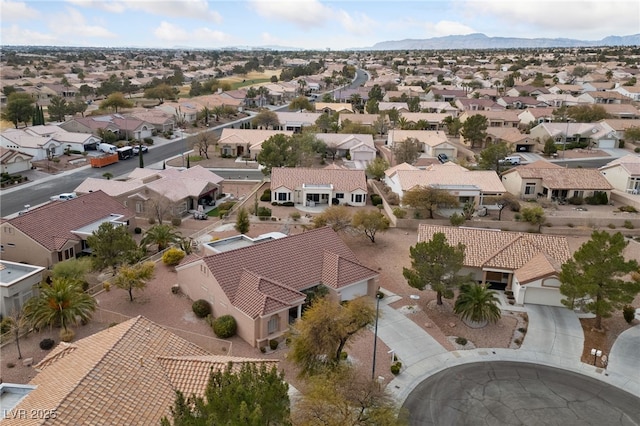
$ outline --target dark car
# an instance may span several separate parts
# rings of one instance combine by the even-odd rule
[[[446,154],[442,153],[440,154],[438,154],[437,159],[442,163],[444,163],[448,161],[448,156]]]
[[[141,149],[143,153],[149,152],[148,151],[148,147],[144,145],[136,145],[132,147],[133,149],[133,153],[134,155],[138,155],[140,150]]]

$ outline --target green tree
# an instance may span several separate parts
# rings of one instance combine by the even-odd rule
[[[33,97],[29,93],[19,92],[14,92],[9,95],[8,96],[6,105],[1,114],[2,119],[13,123],[17,130],[19,123],[24,123],[25,127],[34,115],[35,110]]]
[[[140,245],[146,248],[150,245],[157,243],[158,251],[162,251],[172,244],[178,243],[181,239],[180,232],[175,229],[172,225],[166,224],[155,224],[145,232],[143,237],[140,242]]]
[[[387,115],[392,129],[395,128],[400,119],[400,113],[394,106],[392,109],[387,111]]]
[[[175,89],[171,86],[164,83],[157,86],[145,89],[144,94],[145,97],[151,99],[158,99],[159,102],[162,103],[167,99],[175,99],[177,94]]]
[[[82,287],[86,282],[86,276],[92,269],[91,259],[84,257],[80,258],[75,258],[67,260],[63,262],[59,262],[54,265],[52,269],[52,279],[59,279],[66,280],[70,282],[74,282]]]
[[[394,144],[393,149],[395,160],[397,164],[405,163],[412,164],[418,159],[423,151],[422,144],[418,139],[409,137],[403,141],[399,141]]]
[[[462,124],[462,128],[460,132],[465,139],[470,143],[471,148],[475,148],[477,145],[481,145],[484,140],[486,139],[487,135],[486,131],[488,127],[488,121],[486,117],[480,114],[476,114],[471,116]]]
[[[288,107],[289,111],[309,111],[313,112],[315,109],[307,97],[303,96],[300,96],[293,99],[290,103]]]
[[[308,389],[296,404],[292,416],[293,424],[300,425],[327,425],[398,426],[407,424],[405,418],[400,413],[388,391],[378,383],[369,379],[356,369],[342,365],[337,371],[324,375],[313,376],[308,379]]]
[[[521,209],[520,213],[524,221],[538,227],[538,232],[540,232],[542,225],[545,223],[546,219],[543,208],[540,206],[533,206],[531,207],[525,207]]]
[[[374,84],[374,86],[370,89],[368,93],[368,97],[370,100],[374,100],[378,102],[382,101],[384,96],[384,94],[382,88],[379,84]]]
[[[321,213],[317,215],[313,218],[313,223],[315,228],[320,228],[325,226],[329,226],[336,232],[344,230],[350,226],[352,221],[351,210],[346,205],[333,205],[328,207]]]
[[[499,143],[491,145],[480,152],[479,161],[478,161],[480,168],[487,170],[494,170],[498,173],[500,173],[500,160],[504,159],[507,156],[512,152],[511,148],[504,142],[499,142]]]
[[[640,291],[640,280],[638,274],[632,275],[632,279],[624,279],[629,274],[638,271],[639,266],[636,260],[625,260],[623,251],[629,243],[619,231],[612,235],[605,231],[594,231],[591,235],[591,239],[585,243],[574,253],[573,258],[564,263],[559,278],[561,282],[560,293],[568,297],[561,302],[566,306],[573,309],[576,299],[588,299],[583,309],[596,315],[596,329],[602,329],[602,318],[609,318],[614,310],[621,309],[624,305],[632,302],[634,298]]]
[[[136,256],[137,244],[130,234],[126,226],[116,225],[110,222],[106,222],[101,224],[97,230],[91,235],[87,237],[87,243],[92,251],[92,261],[94,269],[101,270],[110,267],[115,275],[116,268],[120,265],[128,262]]]
[[[342,304],[328,297],[321,297],[315,299],[311,306],[304,312],[302,318],[292,325],[290,334],[291,342],[289,358],[300,367],[300,375],[305,376],[318,374],[335,368],[341,360],[340,354],[347,346],[348,342],[363,332],[375,319],[375,309],[368,297],[361,297]]]
[[[552,137],[550,137],[546,139],[543,150],[543,153],[548,156],[552,156],[554,154],[558,151],[555,141]]]
[[[457,207],[459,203],[457,198],[453,195],[449,194],[446,190],[429,186],[419,186],[413,188],[405,193],[403,197],[402,203],[410,206],[418,210],[421,214],[425,212],[429,212],[429,218],[433,219],[435,210],[441,207]]]
[[[262,170],[265,175],[269,175],[273,167],[283,167],[287,165],[287,158],[290,154],[291,146],[289,137],[283,134],[277,134],[272,136],[263,143],[260,152],[257,157],[257,161],[263,166]]]
[[[251,122],[253,126],[258,127],[262,127],[266,129],[270,128],[275,129],[280,126],[280,123],[277,114],[273,111],[268,110],[264,110],[259,113],[253,118]]]
[[[140,290],[145,288],[147,281],[154,277],[154,272],[155,264],[152,260],[147,262],[139,263],[131,266],[125,265],[120,267],[117,273],[108,283],[120,289],[127,290],[131,302],[134,300],[133,295],[133,290],[136,289]]]
[[[285,425],[290,424],[290,403],[288,393],[288,385],[284,378],[284,373],[278,372],[275,366],[268,368],[264,362],[258,366],[252,362],[243,362],[237,367],[230,362],[224,371],[212,370],[204,396],[200,397],[193,395],[186,398],[182,392],[176,390],[176,398],[171,413],[174,426],[240,425],[252,426],[275,425]],[[165,416],[160,423],[164,426],[170,426],[170,421]]]
[[[365,105],[365,109],[366,113],[371,114],[377,114],[380,112],[379,109],[379,103],[380,102],[375,99],[370,98],[366,103]]]
[[[505,208],[509,208],[513,211],[520,211],[520,202],[515,196],[507,192],[499,196],[492,197],[488,197],[486,200],[487,203],[495,203],[498,207],[499,216],[498,219],[500,222],[502,213]]]
[[[127,100],[121,92],[117,92],[109,95],[100,105],[100,109],[113,109],[117,114],[118,109],[125,108],[130,108],[134,106],[134,105],[131,101]]]
[[[360,231],[369,238],[372,243],[375,243],[375,237],[377,233],[386,231],[389,227],[390,222],[388,218],[378,210],[358,210],[353,217],[351,226]]]
[[[461,243],[454,246],[448,244],[446,237],[443,233],[435,233],[430,241],[417,243],[414,247],[410,247],[411,268],[403,268],[403,275],[407,280],[410,286],[423,291],[428,286],[437,293],[437,304],[442,306],[442,297],[453,298],[453,290],[459,286],[470,281],[470,277],[457,275],[463,266],[465,254],[465,245]]]
[[[235,226],[235,230],[241,234],[245,234],[249,231],[250,227],[249,215],[245,208],[240,208],[238,212]]]
[[[454,307],[454,313],[459,314],[464,321],[476,323],[480,326],[484,326],[489,322],[496,323],[501,317],[501,311],[499,307],[499,300],[495,291],[489,290],[486,285],[476,284],[466,284],[461,286],[460,293],[455,302]]]
[[[51,121],[65,122],[65,116],[68,112],[69,107],[65,99],[59,96],[55,96],[51,98],[48,108],[49,117]]]
[[[330,131],[337,130],[338,124],[338,114],[322,113],[318,118],[315,123],[315,124],[322,133],[326,133]]]
[[[567,108],[567,115],[574,121],[578,123],[593,123],[607,118],[611,118],[604,107],[600,105],[579,105],[577,106],[571,106]]]
[[[624,133],[624,135],[625,139],[634,142],[632,143],[637,143],[640,139],[640,127],[631,127],[627,129],[626,129]]]
[[[389,168],[389,163],[384,159],[380,157],[376,157],[373,161],[368,164],[365,171],[368,176],[377,180],[381,180],[385,176],[384,172]]]
[[[33,327],[40,328],[48,326],[60,326],[66,333],[69,325],[76,325],[80,321],[88,321],[92,316],[97,304],[95,299],[90,295],[84,292],[80,286],[74,281],[63,279],[54,279],[50,285],[41,285],[38,295],[33,297],[26,302],[24,308],[24,315]]]

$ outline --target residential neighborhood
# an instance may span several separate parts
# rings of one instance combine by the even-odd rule
[[[4,424],[49,424],[57,418],[66,424],[180,424],[175,406],[196,417],[192,396],[214,411],[212,384],[223,375],[284,383],[281,409],[290,424],[315,424],[307,416],[318,415],[329,424],[421,424],[415,406],[423,404],[427,384],[464,366],[527,363],[618,390],[635,403],[640,398],[639,359],[640,332],[640,52],[637,46],[529,49],[363,50],[296,50],[85,48],[50,50],[43,47],[2,47],[0,161],[2,175],[0,233],[1,406]],[[342,395],[349,413],[373,411],[394,417],[390,423],[335,421],[336,402],[315,388],[324,385]],[[346,396],[371,387],[378,390],[369,406]],[[47,419],[22,418],[17,414],[47,408]],[[261,413],[255,394],[252,405],[243,400],[243,410]],[[603,411],[628,410],[605,401]],[[626,416],[640,422],[638,407]],[[409,411],[410,423],[402,422],[402,410]],[[459,416],[450,424],[467,424]]]

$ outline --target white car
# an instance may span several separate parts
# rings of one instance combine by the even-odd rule
[[[63,201],[70,200],[76,198],[77,198],[77,194],[74,192],[70,192],[72,193],[64,193],[54,196],[50,197],[51,201]]]
[[[143,153],[147,153],[148,151],[148,147],[144,145],[135,145],[131,148],[133,148],[133,154],[135,155],[139,155],[140,150],[140,148]]]

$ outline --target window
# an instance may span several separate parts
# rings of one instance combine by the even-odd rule
[[[268,322],[268,334],[272,334],[278,331],[279,329],[279,316],[275,315],[273,316],[272,316]]]
[[[144,207],[143,202],[137,200],[135,208],[137,214],[138,213],[143,213],[144,211]]]
[[[352,202],[358,203],[362,203],[364,200],[364,195],[362,194],[352,194]]]
[[[336,193],[335,196],[336,199],[344,199],[344,193]]]
[[[7,246],[10,247],[15,247],[15,244],[13,243],[8,243]]]
[[[536,185],[535,183],[526,183],[525,188],[525,195],[530,195],[535,193],[535,189]]]
[[[287,201],[287,197],[288,193],[284,192],[279,192],[278,194],[277,192],[277,197],[278,201]]]
[[[574,197],[576,197],[583,198],[584,196],[584,191],[574,191]]]

